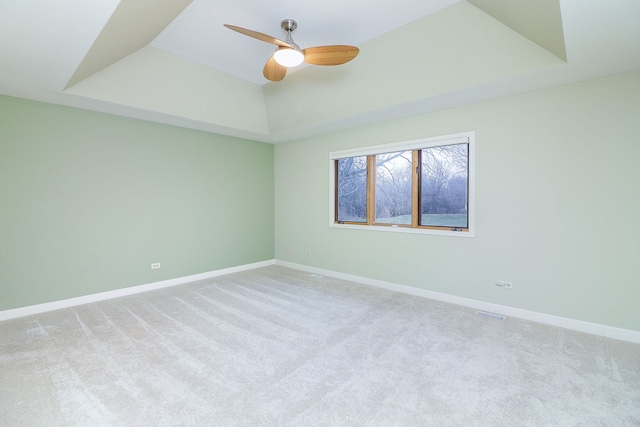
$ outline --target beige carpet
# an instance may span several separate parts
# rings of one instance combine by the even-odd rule
[[[640,346],[510,318],[504,321],[477,317],[474,310],[274,266],[204,281],[0,323],[0,426],[93,426],[97,425],[142,426],[204,425],[291,426],[640,426]]]

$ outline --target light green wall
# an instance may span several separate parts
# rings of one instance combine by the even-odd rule
[[[275,151],[275,254],[277,259],[518,308],[622,328],[640,330],[640,230],[635,221],[640,208],[640,72],[544,90],[277,145]],[[329,151],[461,132],[476,131],[476,238],[461,238],[329,228]],[[502,279],[515,283],[511,290],[497,288],[494,283]]]
[[[0,310],[19,307],[111,290],[266,260],[273,259],[274,200],[273,195],[273,146],[261,143],[64,107],[0,96]],[[151,262],[161,262],[162,269],[150,270]]]
[[[635,215],[640,209],[640,168],[636,165],[640,154],[640,72],[530,93],[277,145],[271,145],[80,110],[0,96],[0,310],[105,291],[274,258],[524,309],[639,331],[640,228],[635,226]],[[328,155],[330,151],[472,130],[476,132],[476,237],[472,239],[328,228]],[[499,279],[515,282],[512,290],[499,289],[492,284]],[[162,262],[161,270],[149,270],[151,262]]]

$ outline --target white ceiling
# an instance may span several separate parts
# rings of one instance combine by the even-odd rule
[[[276,0],[269,2],[258,0],[181,0],[187,7],[173,19],[177,3],[170,0],[58,0],[50,3],[39,0],[0,0],[0,93],[8,95],[84,108],[269,142],[279,142],[338,129],[475,102],[486,99],[640,69],[640,0],[396,0],[308,1]],[[299,22],[293,38],[302,47],[335,44],[357,45],[362,52],[354,61],[339,67],[302,67],[277,83],[269,83],[262,75],[262,68],[275,47],[226,29],[225,22],[283,38],[280,21],[288,17]],[[90,57],[94,59],[80,79],[64,89]],[[126,28],[111,18],[117,10],[130,19]],[[119,48],[107,54],[98,41],[111,40]],[[549,43],[544,34],[560,34],[560,49],[557,37]],[[108,63],[96,66],[96,58]]]

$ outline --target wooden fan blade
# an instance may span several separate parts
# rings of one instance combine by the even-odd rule
[[[274,56],[271,56],[265,65],[263,70],[263,74],[266,79],[273,81],[281,81],[285,76],[287,72],[287,68],[281,65],[276,62]]]
[[[242,34],[265,42],[279,46],[285,47],[294,48],[293,46],[283,41],[271,36],[255,31],[232,25],[228,24],[224,24],[225,27]]]
[[[359,51],[357,47],[345,45],[328,45],[303,49],[304,57],[304,61],[309,64],[330,66],[343,64],[352,60],[358,55]]]

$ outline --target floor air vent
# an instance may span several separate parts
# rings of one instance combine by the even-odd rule
[[[501,315],[487,312],[481,311],[477,311],[475,315],[480,316],[497,320],[505,320],[506,318],[506,316]]]

